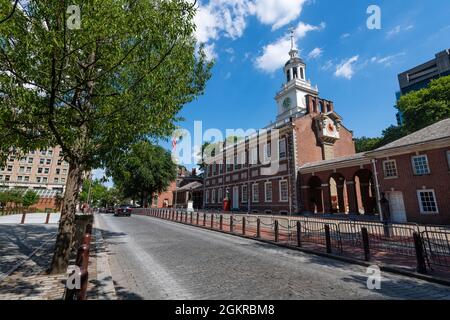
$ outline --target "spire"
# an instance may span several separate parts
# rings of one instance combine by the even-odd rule
[[[291,37],[290,35],[291,43],[291,50],[289,52],[289,56],[290,54],[291,58],[296,58],[298,55],[298,49],[296,48],[294,32],[296,30],[293,28],[290,29]]]

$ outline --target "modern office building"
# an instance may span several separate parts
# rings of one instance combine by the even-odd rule
[[[53,206],[53,200],[57,194],[63,194],[65,187],[69,166],[62,158],[61,147],[55,147],[44,150],[40,150],[32,151],[24,155],[19,155],[17,152],[10,155],[4,167],[0,167],[0,190],[16,189],[23,190],[32,190],[37,192],[41,199],[39,204],[35,207],[45,206],[45,208],[49,208]]]
[[[450,75],[450,48],[436,54],[434,59],[431,60],[399,74],[398,78],[400,90],[396,95],[398,101],[402,95],[425,88],[429,85],[432,80],[445,76]],[[403,123],[401,112],[397,112],[397,121],[398,125],[402,125]]]

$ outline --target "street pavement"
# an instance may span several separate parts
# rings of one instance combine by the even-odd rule
[[[409,277],[382,272],[381,290],[368,290],[366,268],[327,258],[278,247],[273,245],[207,230],[146,216],[116,217],[112,215],[98,215],[98,226],[102,231],[107,247],[111,271],[118,299],[246,299],[255,300],[274,299],[278,300],[293,299],[450,299],[450,288]]]

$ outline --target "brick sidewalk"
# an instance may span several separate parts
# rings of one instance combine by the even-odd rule
[[[10,275],[0,282],[0,300],[61,300],[64,293],[66,274],[56,275],[49,275],[45,272],[53,256],[54,241],[50,240],[38,252],[28,259],[16,270]]]

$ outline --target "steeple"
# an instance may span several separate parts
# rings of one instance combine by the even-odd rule
[[[291,49],[289,53],[291,59],[297,58],[298,56],[298,49],[296,48],[295,41],[294,32],[294,28],[291,28],[290,30],[291,34],[290,39],[291,37]]]

